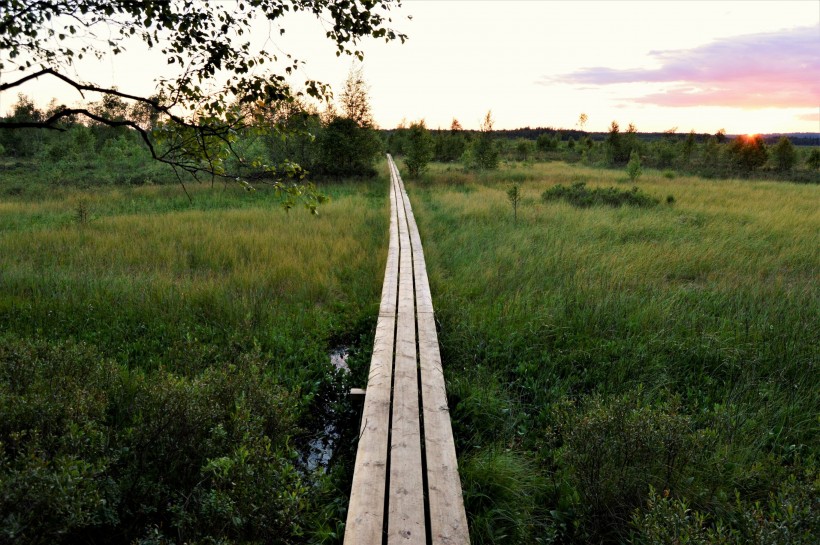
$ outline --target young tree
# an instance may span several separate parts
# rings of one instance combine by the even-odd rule
[[[473,144],[473,152],[476,166],[480,169],[485,169],[489,170],[498,168],[499,154],[492,134],[494,122],[491,110],[486,114],[480,126],[480,134]]]
[[[361,128],[373,128],[374,125],[370,103],[368,86],[363,76],[363,70],[360,66],[358,69],[351,68],[346,79],[343,90],[340,96],[340,101],[342,110],[344,117],[354,120]]]
[[[426,168],[429,162],[434,157],[434,143],[423,119],[418,122],[411,124],[408,131],[405,163],[408,169],[409,176],[416,179]]]
[[[579,116],[577,124],[578,125],[580,130],[584,131],[585,126],[588,121],[588,117],[586,113],[581,113]]]
[[[689,164],[691,160],[695,147],[696,142],[694,130],[690,130],[683,144],[682,149],[682,159],[684,164]]]
[[[524,138],[520,138],[515,141],[515,149],[516,159],[520,161],[528,161],[530,157],[534,150],[533,142],[530,140]]]
[[[57,79],[77,91],[122,99],[132,105],[140,104],[161,118],[159,130],[149,131],[132,115],[110,117],[83,107],[61,107],[44,119],[25,120],[9,119],[0,121],[0,130],[35,128],[62,130],[61,122],[76,116],[110,126],[125,127],[138,133],[154,158],[189,173],[231,176],[222,170],[222,158],[210,155],[214,142],[229,153],[236,133],[255,121],[243,115],[241,106],[251,104],[272,105],[295,97],[285,79],[301,62],[290,55],[274,70],[261,70],[262,65],[273,66],[280,60],[271,51],[255,49],[248,37],[258,21],[268,20],[282,34],[281,17],[292,12],[307,12],[328,23],[327,37],[336,45],[337,53],[363,57],[358,41],[367,36],[403,41],[406,37],[390,28],[389,10],[400,4],[399,0],[352,0],[342,3],[331,0],[249,0],[245,2],[203,2],[199,0],[178,0],[167,2],[72,0],[28,2],[17,0],[4,0],[0,14],[0,71],[19,75],[0,84],[0,92],[19,89],[36,79]],[[147,97],[76,78],[76,60],[91,56],[114,58],[135,41],[141,41],[162,54],[167,64],[177,67],[177,74],[159,79],[155,93]],[[329,87],[312,79],[304,82],[305,94],[321,99],[328,97]],[[105,39],[97,38],[104,27]]]
[[[510,203],[513,208],[514,214],[514,223],[518,224],[517,223],[517,211],[522,197],[522,193],[518,184],[514,184],[508,189],[507,194],[508,199]]]
[[[544,132],[537,137],[536,142],[536,146],[539,151],[545,152],[554,151],[558,149],[559,143],[559,139],[557,135],[552,135],[546,132]]]
[[[810,153],[807,159],[806,163],[807,167],[811,170],[816,170],[820,169],[820,150],[814,148]]]
[[[610,164],[614,164],[620,161],[623,154],[623,145],[619,125],[616,121],[612,121],[609,131],[605,141],[607,162]]]
[[[777,170],[783,172],[790,171],[793,167],[796,161],[797,157],[795,149],[791,142],[787,136],[781,136],[777,144],[772,149],[772,154],[775,164]]]
[[[0,145],[4,146],[7,154],[14,157],[32,157],[39,148],[45,135],[34,129],[23,129],[16,131],[0,131]],[[31,98],[20,93],[12,108],[11,115],[0,122],[24,124],[38,124],[45,118],[45,113],[37,108]]]
[[[703,146],[701,161],[703,167],[707,174],[714,175],[720,168],[720,147],[717,136],[710,136]]]
[[[641,161],[639,155],[637,151],[632,151],[629,161],[626,168],[626,171],[632,183],[634,183],[642,173],[642,168]]]

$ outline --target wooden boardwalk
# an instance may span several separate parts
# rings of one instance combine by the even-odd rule
[[[403,183],[392,157],[387,156],[391,177],[391,217],[388,255],[373,352],[364,405],[344,540],[345,545],[442,544],[470,544],[454,446],[430,291],[419,233]]]

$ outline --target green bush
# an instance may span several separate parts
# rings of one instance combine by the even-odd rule
[[[361,127],[352,119],[339,117],[330,121],[323,129],[318,139],[319,145],[319,155],[316,167],[317,172],[324,175],[338,178],[354,176],[374,176],[376,173],[373,165],[377,157],[381,152],[381,141],[375,131],[368,127]]]
[[[665,545],[670,543],[716,545],[742,543],[758,545],[806,545],[815,543],[820,531],[820,505],[816,474],[813,469],[800,477],[792,473],[775,491],[771,492],[766,502],[744,502],[737,493],[733,517],[721,518],[690,508],[684,499],[674,498],[667,489],[660,494],[653,488],[644,507],[635,511],[632,517],[633,534],[630,542],[640,545]]]
[[[644,509],[636,509],[632,519],[632,523],[636,531],[629,542],[639,545],[666,545],[675,543],[697,545],[718,545],[735,543],[730,538],[728,530],[722,525],[711,527],[707,524],[708,519],[704,514],[690,508],[684,500],[671,498],[668,490],[664,490],[662,494],[658,494],[654,488],[650,488],[649,497]]]
[[[639,178],[642,173],[642,168],[641,161],[639,155],[637,151],[633,151],[630,156],[630,159],[626,167],[626,171],[630,179],[633,183]]]
[[[408,171],[409,178],[418,178],[420,174],[425,171],[429,162],[433,157],[434,153],[434,142],[427,129],[423,120],[416,123],[412,123],[407,131],[407,139],[405,147],[406,156],[405,161]]]
[[[699,434],[693,430],[693,421],[682,412],[677,398],[653,404],[641,399],[641,394],[630,393],[615,397],[592,396],[584,400],[577,408],[572,405],[558,405],[555,409],[552,444],[557,446],[556,459],[576,498],[574,509],[578,512],[582,534],[595,541],[611,536],[625,536],[628,529],[626,523],[630,515],[644,500],[650,486],[660,489],[677,489],[685,486],[689,465],[699,454],[703,442]]]
[[[178,542],[210,542],[224,540],[247,543],[293,542],[305,529],[307,508],[316,492],[305,474],[297,469],[296,454],[288,438],[294,436],[298,411],[303,402],[276,384],[259,356],[243,355],[235,364],[209,368],[196,377],[184,378],[162,371],[147,373],[129,370],[101,357],[92,346],[70,342],[52,343],[4,338],[0,350],[0,542],[53,543],[127,543],[149,534],[171,536]]]
[[[784,172],[791,171],[797,160],[797,153],[794,147],[788,137],[782,136],[777,143],[772,149],[772,156],[774,160],[776,170]]]
[[[584,208],[605,205],[615,207],[626,205],[640,207],[652,207],[658,204],[658,200],[642,192],[636,186],[629,190],[621,190],[614,187],[588,189],[585,182],[577,182],[569,187],[559,184],[549,189],[542,194],[542,201],[547,202],[557,200],[563,200],[577,207]]]

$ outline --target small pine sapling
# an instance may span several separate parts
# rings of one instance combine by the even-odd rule
[[[521,200],[522,194],[519,186],[516,184],[508,189],[507,193],[508,199],[511,204],[513,208],[514,214],[514,221],[517,225],[517,210]]]

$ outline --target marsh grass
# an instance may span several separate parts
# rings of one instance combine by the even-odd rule
[[[378,258],[384,242],[382,200],[377,191],[369,196],[352,188],[335,188],[330,192],[336,196],[315,218],[303,210],[283,211],[272,198],[261,197],[249,202],[218,189],[203,189],[194,193],[194,203],[164,198],[167,188],[143,188],[81,195],[42,203],[6,202],[0,212],[0,251],[4,256],[1,311],[8,328],[28,334],[69,335],[88,341],[103,338],[106,351],[125,363],[139,366],[174,365],[162,350],[171,342],[184,342],[188,335],[198,336],[200,341],[227,347],[233,342],[279,352],[282,331],[292,340],[341,334],[344,326],[332,316],[348,305],[354,314],[368,310],[378,295]],[[93,221],[75,221],[78,207],[95,212]]]
[[[55,542],[139,540],[162,542],[170,534],[183,541],[292,542],[338,539],[338,510],[349,487],[350,447],[356,417],[343,394],[353,381],[365,383],[387,247],[387,181],[383,178],[371,182],[341,183],[322,188],[332,198],[314,216],[299,207],[286,213],[272,193],[206,186],[189,187],[192,203],[178,186],[100,187],[92,191],[68,188],[35,197],[26,193],[0,199],[0,345],[9,348],[0,354],[0,523],[12,540],[34,537]],[[300,465],[299,449],[325,429],[331,417],[342,436],[328,471],[311,472]],[[350,347],[351,378],[334,373],[327,354],[339,346]],[[70,365],[74,357],[88,381],[65,379],[62,365]],[[49,492],[49,483],[74,482],[62,496]],[[108,503],[103,516],[94,505],[98,496]],[[50,515],[31,516],[31,505]],[[286,422],[276,429],[265,422]]]
[[[552,502],[547,512],[531,509],[529,520],[517,519],[522,527],[562,527],[561,540],[610,542],[627,539],[630,511],[642,506],[633,496],[598,512],[589,509],[578,483],[590,478],[574,461],[580,454],[566,436],[552,434],[557,425],[553,408],[568,401],[576,402],[578,416],[591,399],[614,408],[625,393],[640,391],[640,404],[663,415],[669,395],[680,397],[680,409],[695,432],[710,437],[708,457],[684,464],[692,483],[672,492],[729,525],[741,508],[733,504],[735,491],[747,502],[764,500],[785,474],[812,467],[811,458],[817,455],[819,398],[816,385],[820,331],[820,211],[818,186],[733,180],[709,181],[687,176],[669,177],[647,170],[637,184],[641,192],[659,201],[672,194],[674,205],[649,208],[577,208],[563,202],[542,202],[539,195],[559,185],[582,183],[593,189],[614,186],[620,173],[574,165],[548,163],[529,166],[507,165],[492,173],[462,173],[442,165],[432,166],[424,183],[408,187],[421,230],[436,309],[460,456],[468,460],[487,449],[508,448],[510,457],[539,457]],[[517,227],[510,222],[506,191],[510,183],[519,183],[522,196]],[[647,495],[651,482],[636,473],[628,486]],[[640,437],[614,433],[614,441],[641,441]],[[626,486],[616,481],[598,483],[605,488]],[[470,514],[481,519],[485,511]]]

